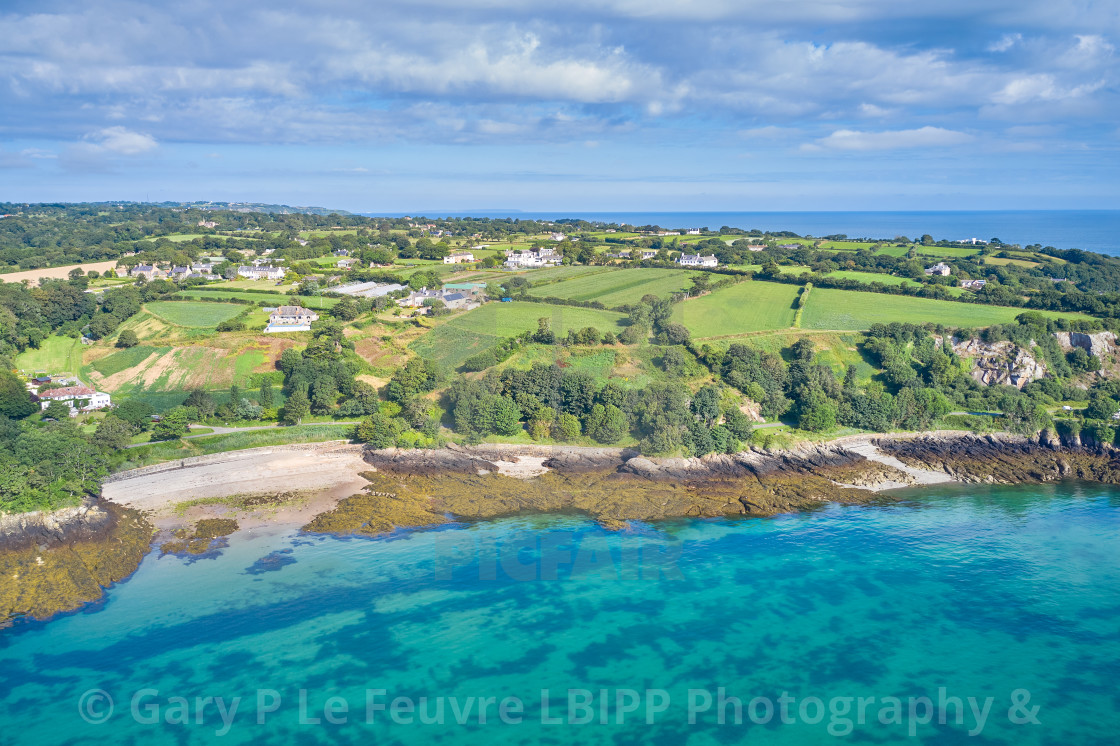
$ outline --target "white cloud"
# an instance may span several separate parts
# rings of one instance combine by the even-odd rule
[[[823,138],[802,146],[802,150],[810,151],[829,150],[862,151],[889,150],[911,148],[933,148],[954,146],[969,142],[974,138],[967,133],[931,126],[927,126],[916,129],[874,132],[849,130],[838,130]]]
[[[993,101],[998,104],[1014,105],[1035,102],[1046,102],[1080,98],[1099,90],[1105,85],[1105,81],[1101,80],[1070,86],[1062,86],[1053,74],[1041,73],[1014,79],[993,96]]]
[[[1019,32],[1012,34],[1005,34],[998,40],[988,45],[988,50],[994,52],[1005,52],[1009,50],[1021,41],[1023,37]]]
[[[155,149],[158,145],[157,141],[152,136],[130,130],[122,126],[114,126],[91,133],[84,138],[88,146],[101,152],[122,155],[137,155]]]

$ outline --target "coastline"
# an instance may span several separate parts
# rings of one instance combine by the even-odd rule
[[[373,449],[335,442],[251,449],[201,457],[119,473],[106,481],[101,498],[54,514],[0,517],[0,621],[22,614],[42,619],[100,598],[105,587],[130,575],[154,545],[166,553],[201,554],[219,547],[235,532],[268,533],[287,531],[374,536],[404,527],[432,527],[452,521],[475,521],[516,514],[580,511],[609,529],[624,530],[629,522],[694,517],[755,517],[815,509],[826,503],[863,504],[892,499],[890,490],[953,483],[1034,483],[1070,479],[1120,484],[1120,451],[1060,440],[1045,431],[1033,439],[1006,434],[981,436],[959,431],[895,435],[859,435],[782,450],[755,450],[696,458],[647,458],[628,448],[489,444],[426,450]]]

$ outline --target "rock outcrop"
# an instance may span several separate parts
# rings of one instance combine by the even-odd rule
[[[1030,350],[1026,350],[1008,341],[987,343],[977,338],[961,340],[954,337],[950,342],[953,352],[963,358],[971,359],[973,363],[972,378],[985,385],[1011,385],[1021,389],[1028,383],[1045,377],[1048,372],[1044,363],[1033,355],[1033,348],[1037,345],[1032,341]]]
[[[1107,355],[1112,352],[1116,344],[1116,336],[1111,332],[1103,331],[1094,333],[1074,332],[1058,332],[1054,334],[1063,350],[1069,352],[1076,348],[1083,348],[1091,355],[1102,359]]]
[[[99,502],[45,514],[8,515],[3,518],[4,538],[0,553],[0,627],[14,617],[45,618],[101,598],[105,587],[130,575],[148,552],[153,534],[152,526],[136,511],[105,502]]]

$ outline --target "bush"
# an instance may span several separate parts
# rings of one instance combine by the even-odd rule
[[[568,414],[561,414],[553,428],[553,437],[559,440],[573,440],[579,437],[581,432],[581,426],[579,420],[574,415]]]

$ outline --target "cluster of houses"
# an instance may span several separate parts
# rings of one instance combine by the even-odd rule
[[[510,250],[506,251],[505,267],[513,269],[534,268],[559,265],[563,257],[555,250],[551,248],[536,248],[531,250]]]
[[[55,379],[50,376],[40,376],[31,379],[27,386],[33,397],[40,405],[41,410],[45,410],[53,401],[61,401],[69,406],[69,416],[74,417],[81,413],[112,407],[110,395],[93,389],[74,379],[65,378]],[[43,389],[50,384],[65,384],[58,387]]]
[[[971,290],[980,290],[987,284],[987,280],[979,279],[971,279],[969,280],[962,280],[960,283],[960,287]]]
[[[189,279],[198,279],[215,280],[221,278],[214,273],[215,263],[200,263],[187,266],[174,266],[167,271],[151,264],[138,265],[123,271],[132,277],[142,277],[148,281],[159,279],[170,279],[176,281],[183,281]],[[122,271],[118,270],[117,275],[121,275]]]

